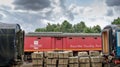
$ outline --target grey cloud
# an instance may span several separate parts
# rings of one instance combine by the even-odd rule
[[[2,22],[12,23],[16,23],[20,24],[25,31],[30,32],[28,31],[33,31],[37,28],[46,26],[45,25],[45,23],[43,23],[41,19],[44,18],[38,14],[36,14],[25,12],[11,12],[7,10],[0,9],[1,12],[6,15],[6,17],[2,19]],[[1,13],[0,16],[1,18]]]
[[[66,17],[68,17],[68,19],[73,20],[74,20],[74,14],[69,10],[68,9],[68,5],[66,8],[65,4],[65,0],[59,0],[61,1],[60,6],[62,6],[63,9]]]
[[[120,0],[106,0],[106,3],[109,7],[114,9],[114,14],[117,14],[115,15],[120,16]]]
[[[3,16],[4,15],[0,14],[0,20],[2,20]]]
[[[60,6],[65,9],[66,8],[65,5],[65,0],[60,0]]]
[[[64,14],[69,18],[67,19],[74,20],[74,16],[72,12],[70,11],[65,11],[68,13]]]
[[[47,19],[52,20],[50,21],[54,21],[50,18],[58,19],[58,21],[61,17],[65,17],[69,19],[70,20],[74,20],[74,14],[69,10],[68,9],[69,6],[65,6],[65,0],[50,0],[52,5],[53,4],[55,5],[53,6],[52,6],[50,11],[46,12]],[[57,12],[53,10],[57,8],[54,6],[58,6],[56,7],[61,8],[61,9],[59,13],[55,13]],[[57,14],[57,15],[56,16],[56,14]]]
[[[0,5],[1,10],[2,9],[9,10],[13,9],[9,6],[3,5]]]
[[[43,18],[46,19],[51,20],[51,18],[53,18],[57,19],[55,16],[57,15],[55,13],[57,12],[53,10],[58,7],[59,9],[59,6],[62,10],[61,9],[60,14],[59,12],[57,16],[59,17],[57,18],[62,17],[66,17],[71,20],[75,19],[74,18],[73,13],[72,15],[71,11],[68,11],[68,9],[65,5],[65,0],[16,0],[12,3],[15,5],[15,9],[24,10],[28,11],[26,10],[38,11],[43,11],[43,13],[47,16]],[[45,7],[46,9],[50,9],[50,10],[46,12],[47,11],[44,12]],[[38,13],[41,14],[41,12]]]
[[[15,9],[20,9],[18,10],[10,10],[11,8],[3,6],[2,9],[0,7],[0,12],[6,16],[5,18],[2,18],[3,23],[4,22],[13,23],[17,23],[21,25],[24,30],[25,28],[25,31],[33,31],[37,28],[42,27],[44,27],[46,23],[43,23],[49,21],[53,22],[57,20],[58,20],[59,22],[60,18],[64,17],[70,19],[68,20],[72,20],[74,19],[74,15],[70,10],[69,12],[68,7],[65,6],[65,1],[63,0],[58,0],[58,2],[55,1],[57,0],[49,0],[51,1],[47,0],[14,0],[13,5],[14,3]],[[61,9],[60,12],[59,9],[57,13],[56,8],[61,8]],[[50,9],[48,10],[44,9],[46,8]],[[54,5],[52,6],[51,4],[53,3]],[[33,14],[32,12],[33,10]]]
[[[113,10],[112,9],[108,9],[106,15],[109,16],[113,16],[114,14]]]
[[[96,18],[88,18],[92,21],[96,21]]]
[[[116,12],[119,14],[120,17],[120,5],[119,7],[115,7]]]
[[[65,6],[65,0],[60,0],[60,6],[62,7],[63,11],[63,15],[65,15],[68,19],[73,20],[74,20],[74,14],[69,10],[68,9],[69,6]]]
[[[48,0],[16,0],[12,3],[15,5],[15,9],[19,9],[28,10],[36,10],[34,11],[38,10],[42,10],[42,9],[50,7],[50,1]]]
[[[120,0],[106,0],[106,4],[109,6],[120,6]]]
[[[65,0],[50,0],[52,4],[60,6],[63,8],[65,8]]]
[[[43,19],[45,18],[41,16],[42,15],[30,13],[24,12],[25,13],[17,12],[13,14],[14,13],[11,13],[15,16],[13,17],[16,17],[17,21],[21,22],[21,23],[24,27],[22,28],[25,28],[28,32],[28,30],[31,31],[35,31],[33,30],[40,27],[44,27],[45,25],[46,24],[42,22],[42,18]],[[27,27],[29,28],[26,28]]]

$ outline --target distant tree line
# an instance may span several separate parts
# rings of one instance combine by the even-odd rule
[[[71,33],[100,33],[101,31],[101,27],[98,25],[91,27],[87,27],[85,23],[86,22],[81,21],[81,22],[74,25],[73,25],[66,20],[65,19],[62,23],[62,24],[57,23],[59,24],[50,24],[49,22],[45,28],[38,28],[34,31],[37,32],[58,32]]]
[[[87,27],[85,23],[86,22],[81,21],[81,22],[73,25],[66,20],[65,19],[62,23],[62,24],[57,23],[59,24],[50,24],[49,22],[45,28],[38,28],[34,31],[37,32],[58,32],[71,33],[100,33],[101,31],[101,27],[98,25],[96,25],[92,27]],[[116,24],[116,25],[120,24],[120,19],[118,16],[118,18],[113,20],[111,24]]]
[[[119,25],[120,25],[120,18],[118,16],[118,18],[113,20],[112,24]]]

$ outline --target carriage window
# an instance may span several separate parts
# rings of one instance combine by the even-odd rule
[[[97,37],[94,37],[94,39],[97,39]]]
[[[72,37],[69,37],[69,39],[72,39]]]
[[[82,37],[82,39],[85,39],[85,37]]]
[[[61,40],[61,37],[57,37],[57,40]]]
[[[39,39],[41,39],[41,37],[36,38]]]

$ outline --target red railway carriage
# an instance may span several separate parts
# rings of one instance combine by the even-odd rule
[[[27,34],[26,33],[24,45],[25,59],[26,61],[31,60],[31,53],[35,51],[54,51],[69,50],[67,51],[71,50],[70,51],[72,50],[74,55],[77,55],[77,52],[80,51],[87,51],[94,50],[101,51],[101,38],[100,34],[96,33],[69,33],[53,32],[44,32],[40,33],[34,32],[32,32]]]
[[[83,51],[96,50],[101,51],[101,46],[102,48],[101,43],[101,38],[100,34],[96,33],[63,33],[59,32],[53,33],[55,32],[48,32],[50,33],[46,32],[39,33],[33,32],[26,34],[25,38],[25,42],[24,51],[27,52],[41,51],[45,51],[60,50],[66,50],[79,51]]]

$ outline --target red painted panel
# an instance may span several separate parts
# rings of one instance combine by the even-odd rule
[[[63,49],[63,38],[61,37],[56,37],[55,40],[55,49]]]
[[[53,39],[51,39],[52,41],[51,46],[52,44],[52,48],[50,48],[54,50],[55,48],[55,38],[54,37],[50,37]]]
[[[40,47],[43,49],[51,49],[52,47],[51,43],[52,45],[52,41],[51,37],[41,37],[40,41],[39,39],[39,44],[43,46]]]
[[[35,39],[36,41],[36,37],[25,37],[24,48],[24,50],[33,50],[34,46],[33,45]]]
[[[67,45],[66,49],[73,49],[77,50],[78,48],[78,50],[82,49],[80,50],[85,49],[87,50],[92,49],[98,49],[99,48],[100,50],[101,46],[101,38],[99,37],[97,37],[97,39],[94,37],[67,37]]]
[[[67,49],[67,37],[63,37],[63,49]]]
[[[52,38],[50,37],[39,37],[41,38],[35,37],[25,37],[25,41],[24,50],[26,51],[30,51],[34,50],[38,51],[42,51],[50,49],[52,50]],[[36,45],[35,46],[34,41],[38,41],[38,45]]]
[[[82,45],[82,39],[81,41],[80,37],[67,37],[67,48],[70,49],[78,49],[82,48],[83,43]]]
[[[56,50],[56,49],[60,50],[64,49],[65,50],[94,50],[95,49],[96,50],[101,49],[102,45],[101,47],[101,37],[97,37],[97,38],[91,36],[87,37],[79,37],[81,36],[77,37],[64,37],[60,38],[52,37],[48,36],[50,37],[40,37],[40,38],[36,36],[37,37],[33,37],[27,36],[25,38],[25,42],[24,49],[25,51],[29,51],[33,50],[31,51],[35,50],[34,51],[38,50],[41,51]],[[38,41],[38,45],[36,45],[35,46],[34,41]],[[35,48],[38,47],[38,49]]]

